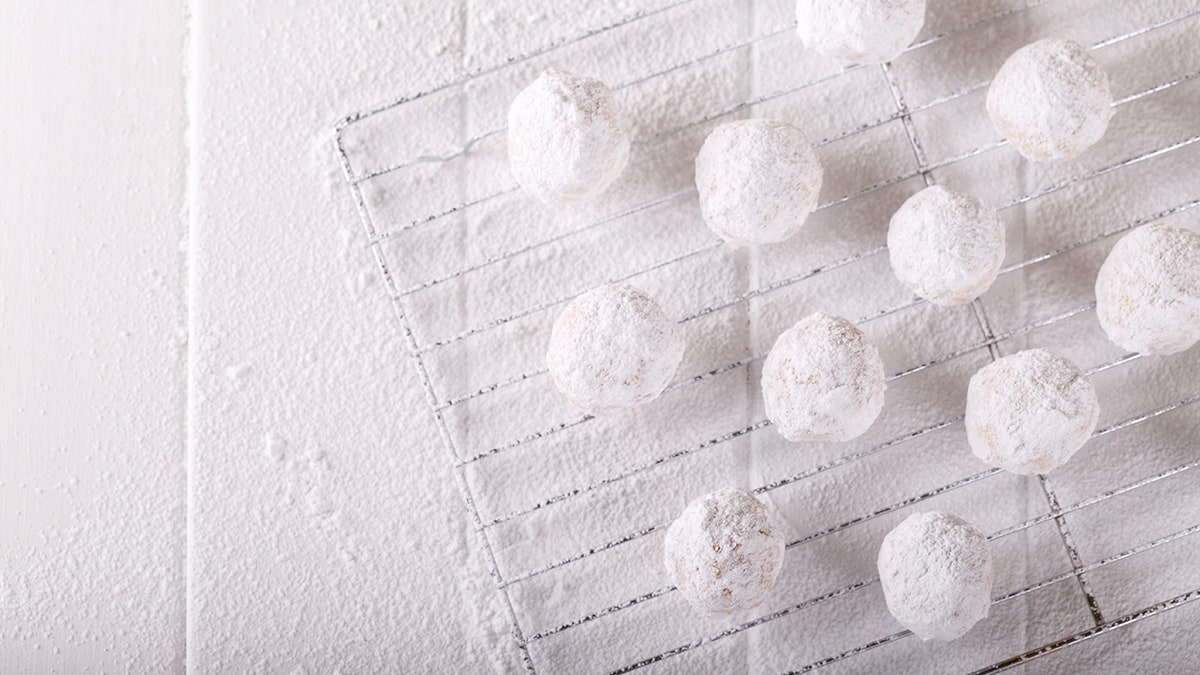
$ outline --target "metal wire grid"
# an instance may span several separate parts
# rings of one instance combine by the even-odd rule
[[[370,180],[423,162],[444,162],[464,156],[480,141],[504,133],[501,127],[470,137],[453,153],[401,161],[358,175],[342,142],[345,130],[370,117],[555,50],[694,2],[680,0],[556,42],[538,51],[510,59],[505,65],[476,71],[458,81],[352,115],[338,125],[335,136],[342,167],[385,282],[467,506],[484,545],[493,577],[504,599],[516,643],[528,672],[536,671],[528,646],[532,643],[673,592],[675,587],[664,587],[527,636],[520,627],[508,587],[663,529],[668,523],[657,523],[549,564],[504,579],[487,533],[492,527],[626,479],[678,459],[771,426],[765,419],[579,488],[544,498],[531,506],[487,519],[482,518],[463,470],[468,465],[592,420],[588,415],[561,422],[460,459],[444,415],[448,409],[545,373],[544,368],[494,383],[459,396],[438,399],[423,355],[571,300],[572,295],[522,309],[439,340],[419,345],[401,302],[409,295],[666,203],[692,196],[693,188],[642,203],[588,225],[485,259],[479,263],[402,288],[397,287],[381,242],[517,190],[514,186],[446,208],[387,232],[377,229],[361,189]],[[1086,573],[1196,533],[1198,524],[1084,565],[1063,516],[1192,469],[1200,463],[1199,458],[1063,507],[1048,478],[1038,477],[1051,510],[1019,524],[990,534],[990,541],[1054,520],[1073,569],[994,599],[995,606],[1062,581],[1076,579],[1096,625],[992,665],[978,672],[1001,671],[1200,598],[1199,588],[1114,619],[1105,619],[1086,581]],[[1005,146],[1004,140],[930,164],[920,142],[912,116],[986,88],[985,81],[911,108],[907,105],[899,82],[888,64],[881,68],[896,108],[895,113],[823,139],[821,146],[900,120],[915,159],[915,169],[822,204],[823,210],[918,176],[933,185],[932,172]],[[982,301],[972,305],[982,340],[888,376],[890,382],[985,348],[995,360],[1003,342],[1093,310],[1094,302],[995,335]],[[861,581],[671,649],[612,671],[630,672],[876,584],[878,578]],[[849,464],[962,422],[959,415],[754,488],[759,495]],[[878,517],[996,475],[1001,470],[989,469],[866,513],[788,543],[789,550]],[[681,321],[688,322],[885,252],[882,245],[757,288],[728,301],[696,310]],[[999,207],[1005,210],[1197,143],[1198,134],[1012,199]],[[1003,268],[1003,276],[1200,205],[1200,199],[1193,199]],[[650,141],[790,94],[866,67],[853,65],[834,74],[787,89],[749,99],[656,135]],[[624,83],[617,88],[631,86],[791,31],[794,24],[734,42],[693,60]],[[1094,439],[1120,431],[1200,401],[1200,392],[1095,431]],[[916,43],[909,50],[918,49],[999,20],[1055,1],[1034,0],[1019,8],[1007,10]],[[807,672],[909,637],[903,630],[807,665],[794,672]],[[609,281],[625,281],[717,249],[723,243],[717,240]],[[1101,49],[1195,17],[1200,9],[1094,43],[1092,49]],[[763,352],[674,383],[669,390],[688,387],[765,358]],[[1200,76],[1200,72],[1189,72],[1116,101],[1117,107],[1165,91]],[[873,321],[924,303],[917,299],[858,318],[857,324]],[[1135,361],[1138,355],[1128,354],[1087,371],[1091,375]]]

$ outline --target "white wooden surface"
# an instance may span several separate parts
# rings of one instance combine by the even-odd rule
[[[0,5],[0,484],[0,672],[375,672],[505,672],[519,668],[502,611],[489,579],[333,158],[329,128],[345,113],[504,58],[578,25],[595,25],[651,0],[577,4],[531,0],[396,3],[379,0],[255,3],[203,0],[141,3],[10,0]],[[1147,655],[1173,647],[1155,636],[1185,635],[1197,612],[1190,607],[1105,638],[1077,662],[1078,647],[1042,663],[1115,672],[1137,670]]]
[[[424,9],[381,0],[370,2],[273,3],[201,2],[192,26],[198,98],[193,112],[199,142],[193,162],[192,425],[188,663],[197,672],[282,671],[355,672],[507,669],[508,638],[494,594],[474,552],[460,502],[357,226],[352,203],[343,189],[331,142],[333,124],[347,109],[370,103],[402,87],[447,78],[459,62],[458,6],[427,2]]]
[[[182,669],[184,648],[184,550],[186,539],[185,397],[187,344],[185,183],[187,150],[182,60],[185,31],[184,0],[133,4],[125,2],[8,2],[0,3],[0,672],[168,672]]]

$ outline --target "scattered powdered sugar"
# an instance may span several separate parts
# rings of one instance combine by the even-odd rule
[[[805,318],[779,336],[763,366],[762,387],[766,413],[782,436],[791,441],[816,440],[850,440],[864,433],[879,415],[884,403],[885,377],[883,365],[876,348],[858,328],[843,318],[817,313]]]
[[[1113,113],[1113,103],[1108,76],[1083,46],[1074,41],[1061,39],[1044,39],[1022,47],[1009,57],[994,78],[987,95],[987,108],[995,128],[1027,158],[1038,161],[1065,160],[1079,154],[1103,138]]]
[[[548,69],[515,98],[509,110],[507,131],[509,160],[512,173],[523,188],[547,203],[577,202],[592,199],[605,191],[624,169],[628,160],[630,147],[629,133],[621,119],[611,91],[603,82],[556,69]]]
[[[993,575],[991,555],[985,535],[972,524],[956,516],[942,512],[925,512],[910,515],[886,536],[880,548],[877,563],[881,584],[889,611],[901,624],[923,640],[952,640],[962,636],[989,613]]]
[[[840,0],[798,0],[796,5],[797,33],[806,46],[825,56],[842,62],[863,63],[883,63],[895,59],[912,43],[925,23],[926,0],[857,0],[851,3]]]
[[[971,302],[989,288],[995,279],[1005,256],[1005,230],[996,210],[982,200],[938,186],[932,186],[917,193],[907,200],[891,219],[887,240],[891,265],[897,277],[918,295],[941,307]]]
[[[823,177],[822,166],[807,137],[802,131],[782,121],[767,119],[750,119],[721,124],[708,135],[695,161],[695,178],[703,217],[713,231],[727,241],[739,244],[766,244],[780,242],[792,236],[805,222],[817,205]]]
[[[970,380],[967,399],[965,421],[969,443],[974,454],[986,463],[1022,475],[1046,473],[1063,464],[1089,439],[1098,421],[1099,406],[1095,389],[1083,371],[1069,359],[1040,349],[1031,349],[1002,358],[979,370]]]
[[[654,299],[629,285],[604,285],[580,296],[567,306],[554,324],[547,354],[547,363],[555,384],[572,403],[589,412],[602,413],[626,409],[657,398],[670,382],[684,354],[686,343],[681,327],[669,319]]]
[[[1170,354],[1188,349],[1200,339],[1200,235],[1190,230],[1164,225],[1148,225],[1135,230],[1119,240],[1100,269],[1096,282],[1097,314],[1101,325],[1110,339],[1122,348],[1145,354]]]
[[[679,591],[698,612],[708,617],[750,609],[762,603],[772,589],[782,565],[785,544],[782,536],[772,523],[765,505],[749,492],[732,488],[724,488],[705,495],[690,504],[668,530],[664,548],[664,562]]]

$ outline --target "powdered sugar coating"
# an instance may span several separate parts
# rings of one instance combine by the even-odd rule
[[[669,384],[684,354],[686,344],[682,328],[669,319],[654,299],[631,286],[620,284],[602,286],[581,295],[565,308],[554,324],[547,354],[548,367],[556,386],[576,406],[593,413],[605,413],[630,408],[657,398]]]
[[[987,290],[995,279],[1005,256],[1005,230],[996,210],[978,198],[937,186],[931,186],[910,197],[891,218],[887,241],[891,265],[897,277],[918,295],[941,307],[969,303]]]
[[[1076,156],[1096,143],[1104,136],[1113,113],[1113,102],[1108,76],[1083,46],[1074,41],[1061,39],[1044,39],[1022,47],[1010,56],[994,78],[987,95],[987,108],[994,127],[1027,158],[1037,161],[1065,160]]]
[[[625,168],[629,157],[630,143],[629,133],[622,121],[611,91],[603,82],[556,69],[548,69],[515,98],[509,110],[507,132],[510,167],[515,178],[524,189],[547,203],[579,202],[592,199],[606,190]]]
[[[709,227],[724,240],[738,244],[766,244],[780,242],[792,236],[805,222],[817,205],[823,177],[822,166],[807,137],[802,131],[782,121],[767,119],[750,119],[721,124],[709,134],[695,161],[695,177],[702,214]]]
[[[825,56],[842,62],[865,63],[883,63],[895,59],[912,43],[924,25],[926,8],[926,0],[856,0],[852,3],[841,0],[798,0],[796,4],[797,33],[806,46]]]
[[[760,605],[771,591],[782,565],[785,545],[782,535],[772,523],[765,505],[747,491],[724,487],[692,502],[669,528],[665,539],[664,560],[667,570],[681,593],[700,614],[710,617],[749,609]]]
[[[1099,418],[1099,405],[1095,389],[1083,371],[1069,359],[1040,349],[1031,349],[1002,358],[979,370],[969,381],[965,421],[969,444],[974,454],[988,464],[1021,475],[1046,473],[1063,464],[1090,438]]]
[[[858,328],[843,318],[817,313],[805,318],[779,336],[768,355],[763,367],[762,386],[766,414],[780,434],[789,441],[826,440],[842,441],[853,439],[866,431],[878,416],[884,404],[885,377],[883,365],[876,348]]]
[[[1122,348],[1145,354],[1170,354],[1190,349],[1200,338],[1200,235],[1190,230],[1164,225],[1146,225],[1124,236],[1114,247],[1100,269],[1096,282],[1097,316],[1109,339]]]
[[[877,563],[881,584],[889,611],[901,624],[923,640],[952,640],[962,636],[989,613],[993,578],[992,559],[986,536],[977,528],[965,520],[944,512],[923,512],[909,516],[885,537],[878,555]]]

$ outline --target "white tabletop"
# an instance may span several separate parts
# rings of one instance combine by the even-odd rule
[[[655,0],[585,4],[524,0],[398,3],[385,0],[259,3],[170,0],[135,8],[115,0],[62,7],[24,0],[0,6],[0,157],[0,512],[0,672],[84,671],[307,672],[511,672],[521,668],[501,596],[496,591],[333,151],[332,126],[345,114],[493,63],[584,26],[601,25]],[[1099,670],[1128,671],[1181,647],[1153,637],[1186,637],[1198,611],[1195,604],[1103,638],[1105,661],[1079,661]],[[791,1],[753,2],[760,13],[783,12]]]

